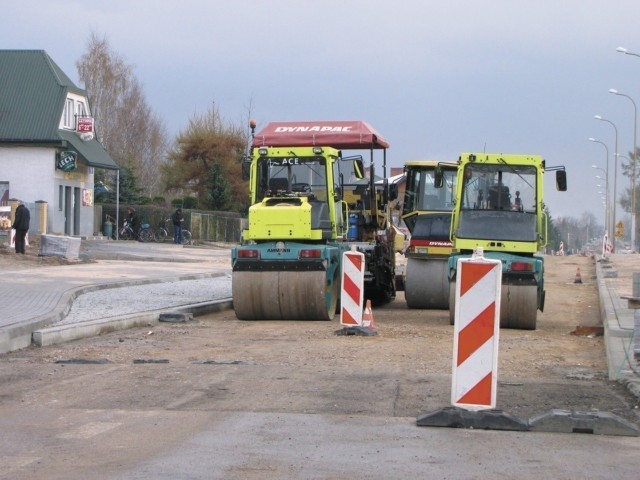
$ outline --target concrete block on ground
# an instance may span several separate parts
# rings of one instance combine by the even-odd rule
[[[174,323],[184,323],[192,321],[194,317],[192,312],[164,312],[159,315],[159,319],[157,319],[161,322]]]
[[[500,410],[491,409],[491,410],[470,411],[457,407],[446,407],[439,410],[421,415],[417,420],[417,426],[424,426],[457,428],[491,430],[522,431],[528,431],[528,423],[520,418],[510,415]]]
[[[640,310],[634,310],[634,326],[633,345],[634,357],[636,360],[640,360]]]
[[[636,425],[618,416],[609,412],[584,412],[555,409],[546,413],[530,419],[529,426],[531,431],[542,432],[573,433],[583,433],[605,435],[628,436],[638,436],[640,431]]]
[[[57,256],[72,260],[76,260],[79,259],[79,255],[81,242],[80,238],[64,236],[46,235],[41,235],[39,256]]]

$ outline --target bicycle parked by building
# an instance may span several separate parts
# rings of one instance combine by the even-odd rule
[[[142,242],[150,242],[154,240],[154,233],[149,224],[142,224],[138,232],[135,232],[128,219],[124,219],[122,227],[118,231],[118,238],[122,240],[138,240]],[[113,237],[115,240],[115,235]]]
[[[156,242],[163,242],[167,240],[167,238],[173,239],[173,234],[168,231],[168,226],[171,222],[170,218],[166,218],[161,220],[158,227],[154,233],[154,238]],[[190,245],[192,240],[192,236],[191,232],[183,228],[182,231],[182,245]]]

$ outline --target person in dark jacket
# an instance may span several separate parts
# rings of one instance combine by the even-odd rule
[[[128,220],[129,224],[133,231],[136,237],[139,235],[140,226],[140,221],[136,211],[134,207],[129,207],[128,210]]]
[[[30,221],[30,212],[24,205],[22,201],[19,201],[18,207],[16,208],[14,220],[12,227],[16,231],[15,242],[15,252],[21,254],[25,254],[25,239],[29,229]]]
[[[172,217],[172,221],[174,228],[174,244],[182,244],[182,225],[184,221],[184,216],[180,207],[173,213]]]

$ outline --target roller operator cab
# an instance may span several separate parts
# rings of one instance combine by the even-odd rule
[[[344,234],[345,223],[335,189],[341,170],[333,165],[339,157],[339,151],[328,147],[297,147],[293,149],[263,147],[257,149],[256,161],[251,165],[254,181],[251,186],[252,205],[249,211],[249,228],[243,231],[244,240],[260,241],[296,239],[302,241],[317,241],[334,239]]]
[[[545,169],[556,173],[556,189],[566,191],[567,185],[565,167],[545,168],[545,162],[540,156],[475,153],[463,153],[458,161],[456,205],[453,214],[450,233],[454,251],[448,261],[450,290],[450,322],[454,322],[457,259],[470,256],[478,247],[482,248],[485,258],[499,259],[502,264],[501,310],[500,319],[502,327],[532,330],[536,328],[537,310],[543,311],[545,298],[544,283],[544,261],[542,256],[537,254],[547,245],[548,233],[547,217],[543,201],[543,180]]]
[[[450,238],[451,213],[455,204],[456,192],[457,164],[447,165],[431,160],[406,161],[404,168],[406,179],[405,195],[403,205],[402,217],[410,233],[409,244],[404,253],[407,258],[404,279],[405,300],[409,308],[449,309],[449,292],[448,259],[452,251],[452,243]],[[436,188],[435,179],[436,169],[439,173],[440,186]]]
[[[342,150],[346,148],[382,148],[388,144],[363,122],[325,122],[321,125],[310,122],[285,123],[276,121],[254,136],[251,155],[244,164],[243,171],[250,181],[251,204],[248,217],[248,228],[244,230],[242,244],[232,249],[232,295],[236,316],[240,319],[316,319],[329,320],[334,317],[340,298],[340,282],[342,254],[353,248],[365,254],[365,297],[378,304],[395,296],[394,280],[395,256],[393,249],[396,239],[386,220],[387,202],[393,199],[393,193],[366,178],[362,155],[343,157]],[[374,178],[372,163],[370,178]]]

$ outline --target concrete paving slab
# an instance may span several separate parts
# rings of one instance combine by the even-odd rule
[[[611,380],[621,381],[635,396],[640,397],[640,380],[637,363],[633,355],[634,317],[635,310],[630,308],[626,297],[632,296],[634,272],[640,272],[640,255],[634,254],[612,254],[605,260],[598,258],[596,268],[601,314],[604,330],[609,376]]]

